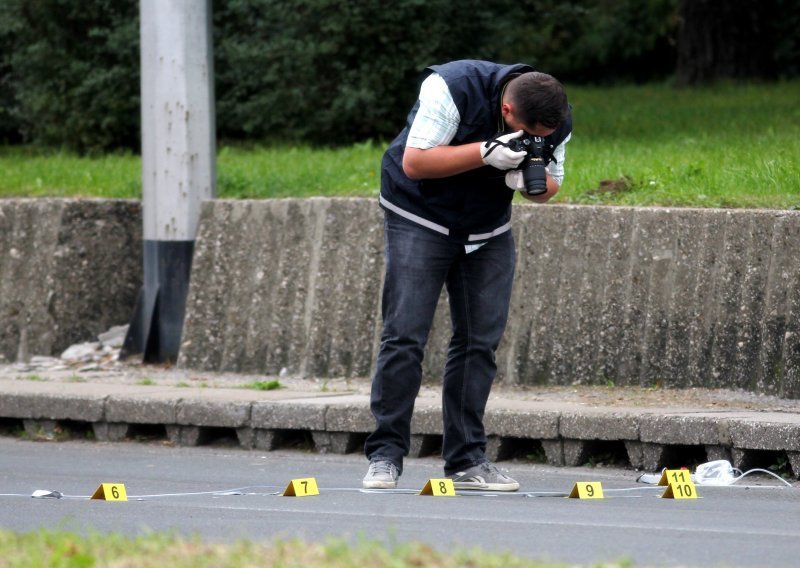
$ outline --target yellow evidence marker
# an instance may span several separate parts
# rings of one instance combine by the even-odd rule
[[[94,500],[119,501],[127,501],[127,496],[125,486],[121,483],[102,483],[90,498]]]
[[[306,496],[319,495],[319,492],[315,478],[301,478],[292,480],[281,495],[286,496],[294,496],[299,497]]]
[[[420,492],[419,495],[428,495],[444,497],[449,497],[456,496],[456,492],[453,483],[452,479],[446,478],[441,479],[431,478],[426,484]]]
[[[686,481],[688,482],[669,483],[661,498],[684,499],[694,499],[698,498],[696,487],[692,481]]]
[[[665,469],[662,473],[662,475],[658,485],[663,486],[667,486],[671,484],[682,483],[691,483],[691,475],[689,470],[685,469]]]
[[[667,469],[663,471],[662,476],[659,482],[659,486],[668,486],[661,498],[684,499],[695,499],[698,497],[696,487],[692,481],[690,471],[687,469],[671,470]]]
[[[571,492],[568,497],[570,498],[587,499],[603,499],[604,497],[602,486],[600,482],[576,482]]]

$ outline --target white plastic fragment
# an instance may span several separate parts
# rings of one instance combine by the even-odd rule
[[[58,499],[62,498],[62,494],[58,491],[42,490],[35,490],[30,497],[35,498],[53,498]]]

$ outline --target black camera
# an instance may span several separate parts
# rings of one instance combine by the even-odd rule
[[[509,148],[515,152],[526,151],[526,156],[517,168],[522,171],[525,190],[526,195],[541,195],[547,191],[546,174],[544,154],[545,143],[543,137],[526,135],[519,138],[513,139],[509,141]]]

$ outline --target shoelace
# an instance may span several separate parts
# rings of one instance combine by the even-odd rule
[[[484,462],[477,465],[485,473],[490,475],[494,474],[498,476],[504,476],[497,466],[491,462]],[[454,475],[458,476],[462,476],[466,474],[466,472],[459,472]]]
[[[482,470],[489,476],[493,476],[500,481],[509,477],[502,471],[492,462],[484,462],[481,466]]]
[[[386,474],[393,477],[394,475],[393,470],[394,466],[391,462],[385,461],[378,461],[370,463],[370,471],[373,475],[378,474]]]

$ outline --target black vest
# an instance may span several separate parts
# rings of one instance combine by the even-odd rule
[[[460,242],[481,242],[510,228],[511,202],[514,192],[505,185],[505,171],[486,166],[446,178],[413,180],[406,176],[402,168],[402,161],[409,130],[419,107],[419,100],[408,114],[406,126],[390,145],[382,158],[381,206],[403,217]],[[523,64],[505,65],[475,60],[461,60],[427,68],[425,74],[438,73],[446,83],[460,115],[460,124],[451,145],[458,145],[487,140],[493,137],[502,126],[501,105],[502,87],[516,74],[534,71],[531,67]],[[571,133],[571,119],[560,126],[546,141],[545,147],[551,152]]]

